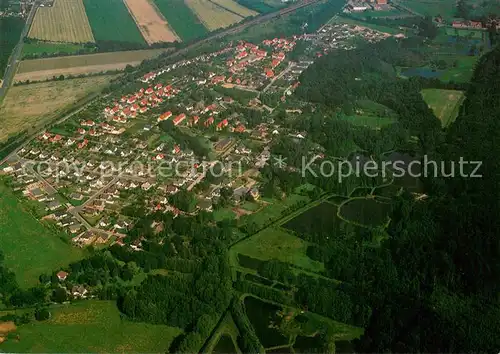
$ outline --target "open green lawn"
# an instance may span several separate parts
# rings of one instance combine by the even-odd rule
[[[0,350],[6,352],[120,352],[166,352],[174,338],[182,332],[180,329],[161,325],[155,325],[133,322],[120,318],[120,314],[114,301],[108,301],[88,300],[51,309],[52,318],[43,322],[34,322],[18,327],[17,333],[20,337],[20,341],[8,340],[0,345]]]
[[[39,275],[43,273],[50,273],[59,268],[84,257],[84,251],[67,243],[60,238],[62,234],[45,226],[30,214],[9,188],[0,182],[0,248],[5,256],[5,265],[15,272],[20,287],[29,287],[37,284]]]
[[[421,92],[425,101],[433,111],[436,116],[441,120],[443,126],[445,127],[452,123],[456,119],[461,104],[464,98],[464,94],[463,91],[436,89],[425,89]]]
[[[270,227],[264,230],[244,241],[237,244],[230,249],[230,256],[232,261],[237,260],[237,255],[242,254],[262,260],[278,259],[278,260],[289,263],[301,268],[315,272],[320,272],[324,270],[323,263],[312,260],[306,254],[308,243],[301,239],[288,233],[282,229]]]
[[[397,34],[402,33],[402,31],[395,27],[390,27],[382,25],[379,25],[362,21],[355,20],[353,19],[340,16],[339,18],[334,21],[334,23],[356,25],[365,27],[382,32],[393,34]]]
[[[183,0],[154,0],[154,2],[169,24],[180,37],[184,41],[189,41],[202,36],[209,32]]]
[[[146,43],[137,26],[130,14],[123,0],[84,0],[85,9],[91,26],[94,38],[98,41],[115,41],[133,43],[146,44]]]

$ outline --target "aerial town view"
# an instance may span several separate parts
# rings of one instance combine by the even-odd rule
[[[0,0],[0,352],[75,353],[258,353],[499,352],[500,307],[499,176],[495,139],[500,136],[500,0]]]

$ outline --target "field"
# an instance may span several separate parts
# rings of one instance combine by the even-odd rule
[[[328,202],[324,202],[300,214],[282,225],[285,228],[301,234],[318,235],[320,238],[324,232],[328,232],[331,236],[335,236],[335,231],[339,229],[343,221],[337,217],[337,206],[334,205]]]
[[[62,81],[56,81],[11,87],[0,108],[0,114],[2,117],[2,128],[0,131],[0,141],[6,140],[10,134],[14,135],[24,130],[38,129],[40,125],[52,119],[77,101],[83,98],[90,93],[102,89],[114,76],[101,76],[77,79],[69,79]]]
[[[186,2],[191,9],[196,15],[208,30],[212,31],[221,28],[227,27],[242,20],[243,17],[230,12],[216,5],[208,0],[186,0]]]
[[[404,6],[422,15],[427,16],[435,16],[440,15],[446,20],[452,20],[456,13],[456,0],[401,0],[400,3]]]
[[[94,41],[91,28],[83,5],[82,0],[55,0],[52,7],[40,7],[38,8],[33,22],[27,37],[54,42],[85,43]]]
[[[154,4],[149,1],[151,0],[124,0],[125,3],[147,43],[150,44],[160,42],[173,42],[179,39],[175,33],[170,29],[168,23],[159,12]]]
[[[193,13],[183,0],[154,0],[157,7],[180,38],[184,41],[189,41],[202,36],[208,33],[208,31],[200,21]]]
[[[83,257],[83,251],[68,244],[61,239],[56,231],[49,229],[32,216],[24,204],[21,204],[10,188],[0,182],[0,248],[5,256],[5,266],[13,271],[20,286],[25,287],[37,285],[39,275],[43,273],[49,274],[53,271]]]
[[[249,9],[251,9],[257,12],[261,13],[265,13],[274,11],[278,9],[279,8],[284,6],[284,4],[279,1],[273,0],[236,0],[239,4]]]
[[[433,111],[436,116],[441,120],[443,127],[450,125],[457,117],[460,105],[464,98],[464,94],[463,91],[435,89],[425,89],[421,92],[425,101]]]
[[[457,58],[457,66],[453,67],[446,70],[441,77],[441,80],[446,82],[453,81],[459,83],[469,82],[472,77],[474,70],[476,64],[478,60],[478,56],[462,56]]]
[[[96,41],[110,41],[145,44],[145,41],[135,23],[123,1],[124,0],[83,0],[87,14],[92,30],[94,37]]]
[[[391,210],[391,204],[386,203],[382,203],[372,198],[368,199],[362,198],[354,198],[344,203],[340,206],[339,215],[343,218],[354,223],[364,225],[371,227],[381,226],[386,222]]]
[[[243,6],[232,0],[212,0],[213,3],[215,3],[221,7],[222,7],[243,17],[255,16],[258,15],[258,12],[254,11]]]
[[[145,50],[121,52],[92,54],[79,56],[71,56],[41,59],[29,60],[22,61],[19,65],[18,70],[14,79],[15,82],[28,80],[33,81],[39,81],[48,79],[54,76],[65,75],[75,75],[101,72],[111,70],[119,70],[123,69],[128,65],[134,66],[139,64],[145,59],[153,58],[166,50],[162,49],[152,49],[150,50]]]
[[[39,42],[37,43],[26,43],[23,45],[22,56],[23,58],[27,56],[34,55],[40,55],[44,53],[49,54],[64,53],[71,54],[75,54],[79,51],[89,52],[95,50],[92,48],[85,48],[82,44],[60,43]]]
[[[16,18],[0,18],[0,26],[2,33],[0,37],[0,82],[1,82],[6,67],[10,56],[12,51],[18,42],[19,42],[21,33],[24,26],[23,20]]]
[[[388,117],[380,117],[364,115],[354,115],[350,116],[344,116],[343,119],[349,122],[354,125],[361,126],[365,126],[373,128],[380,128],[384,126],[389,125],[397,121],[396,119]]]
[[[232,260],[239,254],[245,255],[262,260],[277,259],[281,261],[296,265],[301,268],[315,272],[320,272],[324,269],[324,265],[320,262],[310,259],[306,254],[308,243],[305,241],[282,230],[274,228],[268,228],[244,241],[237,244],[230,249]]]
[[[44,322],[33,322],[29,324],[20,326],[17,331],[20,337],[20,341],[10,340],[0,345],[0,350],[7,352],[103,352],[144,352],[153,353],[166,352],[174,338],[182,332],[180,329],[163,325],[155,325],[132,322],[122,319],[114,301],[105,301],[89,300],[51,309],[52,317]]]

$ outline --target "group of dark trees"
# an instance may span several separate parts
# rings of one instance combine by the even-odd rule
[[[417,202],[408,194],[401,196],[389,230],[390,238],[387,245],[390,255],[386,259],[386,265],[374,279],[370,301],[375,311],[364,335],[358,345],[359,351],[449,352],[496,351],[500,344],[500,337],[494,333],[500,324],[498,315],[500,310],[498,301],[499,279],[498,215],[498,203],[499,193],[498,180],[499,170],[497,158],[499,152],[495,141],[500,131],[500,104],[498,83],[500,79],[500,49],[498,48],[481,58],[457,120],[448,130],[443,140],[434,145],[431,155],[438,161],[445,161],[448,165],[462,158],[467,161],[481,161],[480,178],[456,176],[452,178],[427,178],[426,184],[430,194],[426,202]],[[389,278],[386,269],[393,269]]]

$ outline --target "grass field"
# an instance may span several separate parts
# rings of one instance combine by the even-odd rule
[[[379,117],[364,115],[354,115],[350,116],[345,116],[343,119],[349,122],[354,125],[361,126],[366,126],[372,128],[380,128],[384,126],[389,125],[397,121],[396,119],[388,117]]]
[[[324,270],[324,265],[320,262],[315,261],[311,259],[305,254],[308,246],[307,242],[278,228],[268,228],[244,241],[240,242],[230,249],[230,256],[232,260],[237,260],[237,255],[242,254],[262,260],[277,259],[281,261],[296,265],[301,268],[315,272],[320,272]]]
[[[40,7],[38,8],[33,22],[29,32],[28,37],[49,41],[58,42],[80,43],[93,42],[94,38],[92,32],[82,1],[83,0],[55,0],[52,7]]]
[[[196,15],[204,25],[207,28],[211,31],[221,28],[227,27],[242,20],[244,18],[240,16],[228,11],[223,8],[216,5],[208,0],[186,0],[186,2],[191,9]]]
[[[39,275],[43,273],[49,273],[83,257],[83,251],[68,244],[59,238],[57,233],[43,225],[29,213],[9,188],[0,181],[0,248],[5,256],[5,265],[15,273],[18,282],[21,287],[33,286],[37,284]]]
[[[247,8],[239,4],[235,1],[231,0],[210,0],[213,2],[222,7],[243,17],[255,16],[259,13],[255,11]]]
[[[436,89],[425,89],[421,92],[425,101],[433,111],[436,116],[441,120],[443,127],[445,127],[452,123],[456,118],[458,114],[460,106],[464,98],[464,95],[463,91]]]
[[[184,41],[189,41],[202,36],[208,33],[207,29],[200,21],[183,0],[154,0],[155,4],[179,37]]]
[[[150,44],[160,42],[173,42],[179,39],[177,35],[171,30],[167,22],[151,0],[123,0],[147,43]]]
[[[77,101],[83,98],[90,93],[102,89],[114,76],[108,75],[77,79],[69,79],[62,81],[56,81],[11,87],[0,108],[0,115],[2,118],[2,129],[0,129],[0,142],[6,140],[10,134],[14,135],[24,130],[30,130],[33,132],[42,124],[52,119]]]
[[[85,48],[82,44],[60,43],[39,42],[37,43],[25,43],[23,46],[22,55],[23,57],[31,55],[39,55],[43,53],[49,54],[64,53],[72,54],[82,50],[89,52],[93,51],[93,48]]]
[[[441,80],[447,82],[452,81],[460,83],[469,82],[472,77],[474,70],[476,64],[478,60],[478,56],[461,56],[457,58],[457,66],[453,67],[446,70],[441,77]]]
[[[33,81],[39,81],[61,75],[75,75],[101,72],[109,70],[119,70],[123,69],[128,65],[134,66],[140,64],[143,60],[153,58],[166,50],[164,49],[152,49],[145,50],[105,53],[94,54],[40,59],[28,60],[22,61],[19,65],[18,70],[14,79],[15,82],[28,80]]]
[[[97,41],[112,41],[134,43],[145,43],[144,39],[136,25],[127,8],[122,0],[83,0],[87,14],[92,30],[94,37]]]
[[[0,18],[0,30],[1,28],[0,45],[1,50],[0,53],[0,82],[2,81],[3,75],[12,51],[19,41],[22,30],[24,26],[24,21],[19,18]]]
[[[456,0],[400,0],[399,2],[404,6],[422,15],[427,16],[435,16],[440,15],[446,20],[451,20],[455,17],[456,11]]]
[[[109,301],[88,300],[51,309],[52,317],[44,322],[34,322],[18,327],[19,341],[11,340],[0,345],[0,350],[7,352],[95,352],[101,353],[106,352],[120,353],[133,352],[153,353],[166,352],[174,338],[182,332],[180,329],[163,325],[155,325],[132,322],[121,318],[115,302]]]

